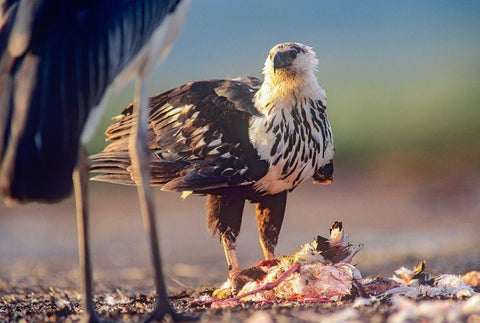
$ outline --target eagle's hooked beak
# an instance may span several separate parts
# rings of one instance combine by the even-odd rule
[[[283,68],[291,66],[293,61],[296,57],[298,53],[294,50],[289,50],[287,51],[279,52],[275,55],[273,60],[274,70],[275,71],[280,68]]]

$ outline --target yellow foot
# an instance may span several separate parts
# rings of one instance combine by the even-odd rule
[[[226,299],[231,297],[234,296],[230,287],[226,288],[220,288],[213,291],[212,296],[213,297],[219,299]]]

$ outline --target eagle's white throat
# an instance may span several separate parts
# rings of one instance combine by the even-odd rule
[[[266,61],[263,73],[265,77],[264,82],[255,96],[255,104],[263,116],[252,116],[249,131],[250,140],[261,158],[269,162],[269,169],[266,175],[254,184],[254,188],[261,193],[274,194],[293,189],[304,180],[311,178],[316,171],[327,164],[332,160],[334,153],[332,133],[330,125],[326,116],[326,95],[324,90],[320,87],[314,74],[318,62],[312,49],[302,44],[294,43],[284,43],[274,47]],[[272,57],[280,50],[285,50],[289,46],[300,47],[299,54],[288,67],[275,70]]]

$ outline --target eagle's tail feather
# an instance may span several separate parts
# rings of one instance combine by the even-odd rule
[[[92,180],[125,185],[135,185],[135,174],[131,165],[129,153],[124,151],[125,152],[103,152],[90,156],[91,167],[89,172],[95,174],[91,179]],[[151,169],[150,184],[155,186],[162,185],[178,177],[183,175],[184,171],[188,164],[182,161],[170,162],[158,159],[153,157],[150,165]]]
[[[98,174],[91,178],[91,180],[93,180],[101,182],[105,182],[129,186],[134,186],[136,185],[129,175],[125,174]]]

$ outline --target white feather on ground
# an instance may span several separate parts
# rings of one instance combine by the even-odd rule
[[[358,297],[348,312],[339,312],[339,317],[347,316],[352,320],[359,319],[355,309],[380,302],[387,297],[392,299],[394,310],[399,311],[388,321],[399,322],[404,319],[436,319],[443,317],[447,321],[460,321],[467,316],[480,314],[480,293],[476,292],[480,278],[480,272],[472,271],[464,275],[442,274],[435,276],[425,271],[425,260],[413,269],[400,267],[391,278],[362,279],[360,271],[351,263],[353,256],[361,250],[362,245],[351,245],[341,223],[336,221],[331,230],[329,239],[318,237],[312,242],[304,245],[292,255],[276,258],[276,264],[270,266],[259,264],[256,269],[264,272],[260,279],[250,281],[245,285],[235,298],[219,301],[214,299],[204,300],[203,304],[211,303],[213,307],[235,306],[244,301],[262,302],[267,301],[279,302],[296,300],[310,302],[335,302],[354,293],[369,297]],[[292,269],[296,264],[298,269],[294,271],[273,288],[265,288],[271,283],[277,281],[280,276]],[[426,298],[436,297],[447,298],[447,300],[416,303],[408,299],[420,300]],[[222,286],[229,289],[229,280]],[[248,276],[249,268],[243,272]],[[436,313],[434,318],[430,312]]]
[[[265,266],[261,268],[265,271],[264,279],[248,282],[237,295],[242,295],[253,291],[277,279],[296,263],[300,263],[300,268],[288,277],[275,288],[242,298],[242,300],[259,301],[279,299],[288,300],[293,300],[297,299],[308,300],[324,299],[332,301],[340,300],[343,296],[350,295],[354,286],[354,281],[360,281],[362,277],[360,271],[350,263],[353,257],[362,247],[351,245],[347,236],[344,232],[341,222],[336,222],[331,230],[329,239],[319,237],[312,242],[304,245],[292,255],[279,257],[277,265],[269,267]],[[222,288],[228,288],[228,280]]]
[[[463,297],[469,297],[477,293],[474,290],[472,286],[464,282],[461,275],[447,274],[442,274],[434,276],[424,272],[425,262],[423,262],[418,267],[413,270],[403,267],[395,271],[395,275],[392,276],[391,280],[398,283],[401,286],[386,291],[385,295],[394,294],[403,295],[412,298],[427,296],[430,297],[440,296],[449,297],[454,297],[460,299]]]

